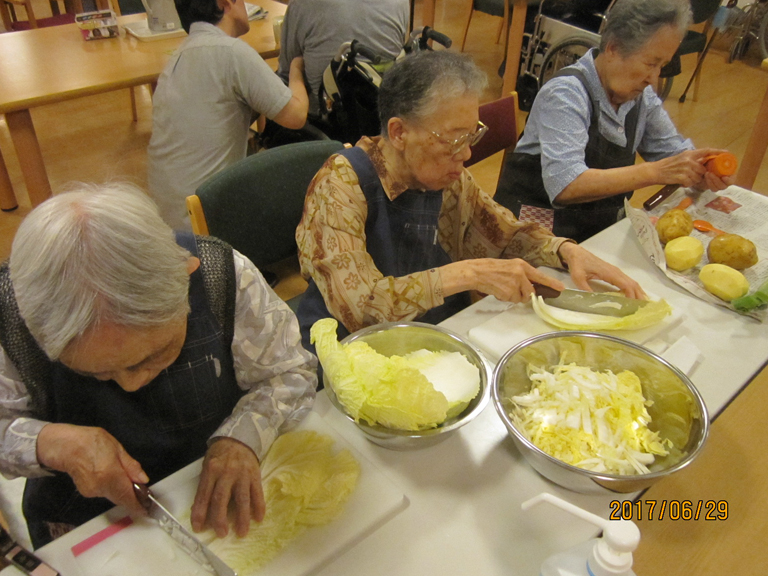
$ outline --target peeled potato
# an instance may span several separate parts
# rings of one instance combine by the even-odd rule
[[[701,261],[704,251],[704,247],[701,241],[696,238],[689,236],[683,236],[669,241],[664,248],[667,266],[672,269],[678,271],[682,271],[694,267]]]
[[[662,243],[666,243],[676,238],[689,235],[693,229],[692,217],[685,210],[677,209],[673,209],[668,211],[660,217],[656,224],[656,230]]]
[[[699,274],[699,278],[705,287],[709,292],[722,299],[729,302],[746,294],[749,290],[749,283],[742,273],[726,265],[714,263],[715,264],[708,264],[702,268]]]
[[[723,264],[737,270],[743,270],[757,263],[758,259],[756,248],[754,244],[749,240],[737,234],[721,234],[710,241],[707,251],[709,262]]]

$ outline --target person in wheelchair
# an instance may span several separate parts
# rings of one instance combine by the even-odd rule
[[[288,84],[291,63],[295,57],[303,57],[304,63],[305,80],[310,97],[309,112],[315,116],[318,112],[318,95],[324,72],[336,54],[341,44],[356,39],[363,41],[367,47],[384,60],[394,60],[401,51],[408,33],[409,19],[409,0],[291,0],[287,7],[281,33],[281,49],[279,60],[278,75]]]
[[[688,0],[617,0],[609,12],[599,49],[590,51],[574,65],[563,69],[543,87],[536,97],[523,135],[513,154],[508,155],[494,199],[511,210],[522,220],[553,222],[553,233],[581,242],[624,217],[624,200],[638,187],[673,184],[721,190],[731,182],[706,171],[705,163],[709,156],[721,151],[708,148],[696,149],[692,142],[679,134],[654,91],[661,69],[674,55],[691,21],[690,6]],[[636,152],[646,161],[635,165]]]
[[[589,290],[588,279],[600,278],[635,298],[644,296],[639,285],[616,268],[566,238],[559,238],[534,223],[521,223],[480,188],[462,164],[471,157],[470,146],[480,140],[486,129],[479,121],[479,98],[488,79],[468,56],[449,51],[419,52],[397,62],[384,76],[379,93],[380,136],[362,138],[355,146],[329,158],[308,188],[303,217],[296,232],[302,274],[310,282],[297,311],[304,345],[310,347],[309,330],[317,319],[333,316],[340,321],[339,336],[379,322],[416,319],[435,324],[469,305],[469,290],[477,290],[511,303],[529,300],[533,281],[562,290],[563,284],[534,267],[542,265],[569,269],[576,285]]]

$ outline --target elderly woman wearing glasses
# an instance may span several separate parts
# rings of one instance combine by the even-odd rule
[[[310,283],[298,310],[304,346],[309,346],[308,330],[317,319],[333,316],[346,328],[340,334],[384,321],[415,320],[436,324],[469,305],[468,291],[477,290],[510,302],[528,301],[533,290],[532,281],[562,290],[564,286],[535,266],[568,267],[577,286],[589,290],[588,279],[599,278],[613,284],[633,298],[644,296],[640,286],[617,269],[565,238],[559,238],[534,223],[522,223],[480,189],[463,164],[471,155],[470,146],[480,140],[486,129],[478,120],[479,97],[486,83],[485,75],[467,56],[446,51],[417,53],[400,61],[386,73],[378,95],[382,136],[361,139],[356,146],[330,158],[311,182],[297,236],[302,273]]]

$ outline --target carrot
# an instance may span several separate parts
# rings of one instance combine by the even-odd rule
[[[688,208],[692,203],[693,201],[691,197],[687,196],[686,195],[676,207],[676,209],[684,210]]]
[[[722,152],[707,159],[705,164],[708,170],[718,177],[730,176],[736,173],[738,162],[736,156],[729,152]]]

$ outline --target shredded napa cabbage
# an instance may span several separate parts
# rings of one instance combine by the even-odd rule
[[[333,454],[333,438],[311,431],[294,431],[282,435],[274,442],[261,466],[262,482],[266,504],[266,514],[261,524],[252,520],[247,537],[239,538],[232,529],[226,537],[212,540],[208,547],[241,576],[248,576],[256,573],[278,555],[287,544],[313,526],[327,524],[340,513],[356,485],[360,471],[359,464],[347,449]],[[210,530],[207,537],[214,538]]]
[[[659,323],[671,313],[671,307],[665,300],[651,301],[638,309],[635,313],[622,317],[616,317],[599,314],[585,313],[562,309],[545,303],[541,296],[533,296],[532,305],[535,312],[540,318],[549,324],[565,330],[630,330],[641,329]]]
[[[402,430],[420,430],[436,427],[449,418],[461,413],[480,391],[480,371],[460,353],[438,352],[419,350],[404,356],[385,356],[377,352],[366,343],[359,340],[343,345],[337,340],[336,331],[338,325],[335,319],[327,318],[316,322],[311,329],[310,336],[331,386],[339,401],[355,420]]]
[[[644,398],[640,381],[636,374],[628,370],[615,374],[610,371],[598,372],[583,366],[562,363],[547,370],[529,363],[528,374],[533,386],[528,393],[512,397],[513,408],[509,416],[529,440],[546,453],[568,464],[596,472],[623,475],[648,473],[656,455],[665,456],[671,443],[660,439],[659,434],[648,429],[651,418],[646,408],[652,404]]]

